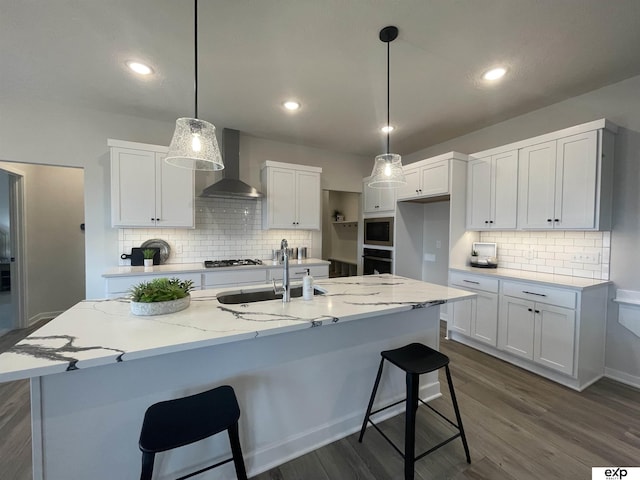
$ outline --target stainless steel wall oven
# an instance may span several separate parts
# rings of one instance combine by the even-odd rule
[[[363,274],[366,275],[388,273],[393,273],[393,252],[390,250],[363,248]]]

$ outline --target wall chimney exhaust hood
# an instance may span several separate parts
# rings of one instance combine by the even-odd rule
[[[222,155],[225,166],[224,172],[226,177],[205,188],[200,195],[200,197],[211,198],[236,198],[255,199],[263,197],[263,194],[253,187],[239,180],[239,131],[225,128],[222,132]]]

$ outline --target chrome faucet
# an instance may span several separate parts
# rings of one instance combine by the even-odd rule
[[[281,244],[281,249],[283,257],[283,277],[282,284],[281,288],[277,288],[275,279],[273,280],[274,290],[275,293],[278,294],[282,293],[283,297],[282,296],[283,303],[290,302],[291,298],[290,287],[289,266],[288,243],[286,239],[282,239]]]

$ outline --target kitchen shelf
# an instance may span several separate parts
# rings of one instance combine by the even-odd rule
[[[327,259],[330,261],[329,274],[330,278],[354,276],[357,275],[357,260],[347,260],[332,258]]]
[[[334,225],[353,226],[357,226],[358,222],[356,221],[334,221],[332,222]]]

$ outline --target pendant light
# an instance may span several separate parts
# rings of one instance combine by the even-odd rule
[[[386,153],[376,156],[374,166],[368,186],[374,188],[396,188],[406,184],[406,180],[403,171],[400,155],[389,152],[390,138],[390,129],[387,129],[386,149]],[[398,28],[394,26],[387,26],[380,31],[379,36],[380,40],[387,44],[387,127],[390,126],[390,90],[389,86],[390,82],[390,58],[389,51],[390,43],[398,37]]]
[[[194,32],[195,70],[194,89],[195,107],[194,118],[177,118],[176,126],[165,161],[173,166],[189,169],[211,171],[225,169],[215,133],[215,126],[208,122],[197,118],[198,114],[198,32],[197,28],[198,22],[198,2],[194,0]]]

